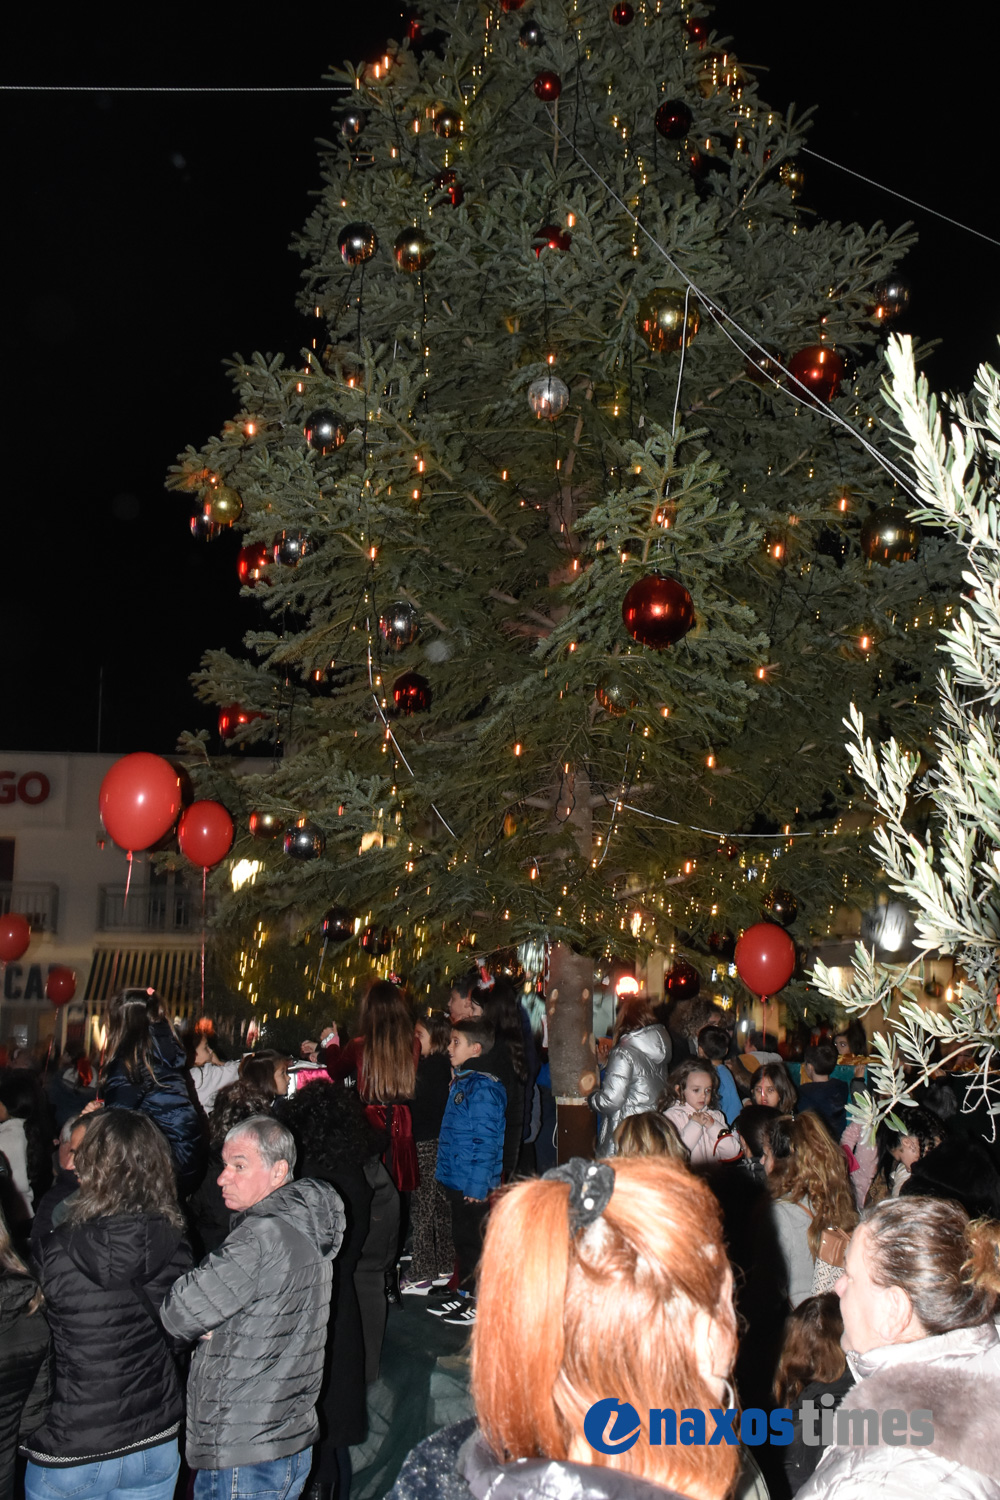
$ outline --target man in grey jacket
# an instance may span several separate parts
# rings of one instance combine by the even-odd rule
[[[274,1119],[258,1115],[239,1124],[226,1137],[222,1152],[224,1168],[219,1180],[226,1206],[235,1214],[232,1230],[219,1249],[174,1284],[160,1311],[164,1327],[173,1338],[196,1343],[188,1381],[186,1457],[195,1474],[194,1500],[227,1500],[267,1494],[269,1500],[296,1500],[308,1477],[311,1447],[319,1432],[315,1407],[322,1380],[334,1258],[344,1237],[345,1217],[341,1199],[327,1183],[311,1179],[292,1181],[296,1152],[292,1135]]]

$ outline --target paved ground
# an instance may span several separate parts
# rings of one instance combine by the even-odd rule
[[[354,1473],[350,1500],[380,1500],[391,1487],[409,1450],[427,1434],[472,1414],[467,1365],[452,1369],[453,1358],[468,1349],[469,1330],[447,1326],[426,1311],[426,1298],[404,1297],[400,1308],[390,1308],[379,1377],[368,1391],[369,1436],[365,1443],[351,1450]],[[449,1360],[446,1368],[438,1364],[439,1356]]]

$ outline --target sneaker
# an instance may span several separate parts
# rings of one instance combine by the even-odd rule
[[[464,1305],[459,1309],[445,1315],[443,1319],[444,1323],[456,1326],[470,1326],[476,1322],[476,1305],[474,1299],[465,1299]]]
[[[414,1281],[403,1279],[400,1284],[401,1295],[414,1295],[425,1296],[429,1294],[438,1283],[428,1279]]]
[[[412,1261],[412,1253],[404,1253],[399,1256],[399,1263],[402,1264]]]
[[[448,1272],[431,1279],[431,1284],[436,1287],[447,1286],[453,1278],[453,1272]]]
[[[446,1300],[436,1306],[428,1306],[427,1310],[431,1315],[442,1317],[452,1314],[463,1307],[467,1299],[459,1297],[454,1297]]]

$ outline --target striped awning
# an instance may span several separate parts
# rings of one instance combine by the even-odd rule
[[[126,987],[153,987],[169,1005],[177,1007],[194,1001],[199,992],[200,980],[199,973],[200,951],[198,947],[145,948],[109,946],[95,949],[84,999],[91,1002],[105,1001]]]

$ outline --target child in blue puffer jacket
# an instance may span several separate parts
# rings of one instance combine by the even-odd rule
[[[449,1047],[453,1076],[439,1134],[436,1177],[445,1188],[451,1205],[453,1238],[458,1266],[459,1290],[469,1299],[475,1286],[475,1273],[481,1249],[490,1193],[501,1181],[507,1099],[504,1085],[488,1071],[489,1055],[495,1041],[495,1030],[480,1017],[453,1023]],[[445,1321],[468,1323],[475,1322],[475,1307],[469,1303],[445,1313]]]

